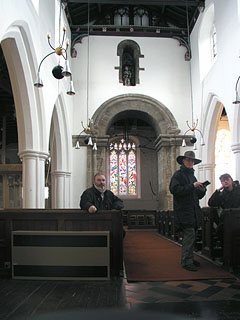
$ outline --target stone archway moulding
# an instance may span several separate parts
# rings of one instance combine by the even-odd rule
[[[98,149],[96,153],[89,150],[88,157],[88,185],[90,185],[94,173],[101,171],[102,172],[106,172],[107,154],[107,146],[108,138],[107,133],[108,129],[117,115],[124,111],[134,111],[146,114],[147,120],[154,130],[157,138],[155,142],[157,157],[157,164],[158,168],[157,172],[158,178],[158,209],[172,209],[172,195],[170,194],[168,186],[172,175],[176,168],[176,157],[179,152],[179,147],[181,144],[181,137],[178,136],[180,131],[178,128],[176,120],[170,111],[162,104],[158,101],[148,96],[137,94],[128,94],[115,97],[103,103],[98,109],[93,116],[94,125],[93,129],[98,142],[97,143],[103,147]]]
[[[149,118],[157,136],[164,134],[177,135],[180,131],[178,128],[177,123],[174,117],[170,111],[162,104],[158,101],[150,97],[144,95],[136,94],[128,94],[115,97],[103,103],[97,110],[93,116],[94,126],[94,130],[96,130],[96,136],[106,136],[109,127],[113,118],[119,113],[123,111],[133,110],[147,113],[149,116]]]

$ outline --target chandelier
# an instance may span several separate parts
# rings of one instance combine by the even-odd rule
[[[76,142],[75,149],[80,149],[80,138],[82,133],[88,134],[87,135],[84,140],[85,141],[83,142],[89,146],[93,146],[92,147],[93,150],[97,150],[97,146],[94,135],[93,124],[94,124],[93,119],[89,119],[88,125],[85,128],[82,120],[81,122],[83,129],[79,134]]]
[[[53,54],[56,54],[59,58],[59,62],[57,66],[53,67],[52,72],[53,76],[57,79],[59,80],[65,77],[69,77],[70,81],[69,82],[69,86],[67,92],[68,95],[75,95],[75,93],[73,85],[72,74],[69,65],[68,57],[67,52],[69,47],[69,43],[67,40],[64,46],[64,42],[66,37],[66,30],[67,30],[64,26],[62,29],[63,33],[62,38],[62,40],[60,40],[61,27],[61,21],[62,5],[62,0],[60,0],[59,22],[59,45],[55,48],[51,45],[50,40],[51,37],[49,33],[47,36],[48,42],[49,47],[53,50],[45,56],[44,57],[41,61],[38,68],[36,82],[35,80],[34,86],[38,88],[42,88],[43,86],[43,82],[40,73],[41,67],[46,58]],[[61,56],[65,61],[64,67],[60,64],[60,60]]]
[[[88,136],[84,139],[84,143],[92,147],[93,150],[97,150],[97,144],[96,142],[94,128],[93,129],[94,122],[92,118],[89,118],[89,70],[90,50],[90,45],[89,41],[90,31],[89,25],[90,15],[89,0],[88,3],[88,25],[87,40],[88,38],[87,47],[87,92],[86,96],[87,96],[86,100],[87,110],[87,124],[85,127],[83,121],[81,121],[82,129],[83,129],[79,134],[76,142],[75,149],[80,149],[80,137],[82,133],[84,133]]]
[[[192,83],[191,63],[191,50],[190,39],[189,26],[188,11],[187,2],[186,4],[186,10],[187,22],[188,40],[190,57],[189,62],[190,83],[191,89],[191,108],[192,118],[192,122],[190,125],[188,120],[186,121],[188,128],[185,132],[184,135],[182,143],[182,147],[186,147],[187,146],[186,139],[186,135],[188,132],[192,132],[192,135],[189,140],[192,145],[194,150],[198,150],[197,149],[196,141],[197,142],[196,132],[198,132],[201,138],[200,144],[203,146],[205,145],[204,138],[202,132],[198,129],[197,128],[198,124],[198,120],[197,118],[194,122],[193,113],[193,102]]]

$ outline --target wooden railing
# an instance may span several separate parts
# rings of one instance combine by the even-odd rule
[[[110,211],[100,211],[94,214],[90,214],[85,211],[78,209],[7,209],[0,211],[0,273],[10,275],[11,259],[11,232],[19,230],[32,231],[36,230],[47,231],[110,231],[110,271],[111,277],[120,275],[123,267],[123,241],[122,236],[123,232],[122,225],[122,219],[121,212],[116,210]]]

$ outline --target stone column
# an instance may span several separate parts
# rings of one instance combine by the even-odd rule
[[[70,172],[60,171],[55,171],[51,172],[51,207],[54,208],[69,208],[70,206],[70,182],[71,174]]]
[[[177,165],[176,158],[179,153],[179,147],[182,143],[181,138],[171,135],[159,135],[155,142],[155,145],[157,149],[158,163],[158,195],[159,193],[158,202],[158,210],[173,210],[173,198],[169,190],[169,186],[171,178],[173,174],[177,169]]]
[[[236,144],[231,145],[231,148],[233,152],[234,156],[235,169],[236,177],[235,175],[236,180],[240,180],[240,164],[239,166],[240,160],[240,143],[236,143]]]
[[[23,175],[22,179],[23,187],[23,208],[45,208],[45,192],[44,194],[45,188],[45,161],[48,157],[47,153],[40,152],[36,152],[31,150],[26,150],[18,154],[23,164]]]
[[[210,184],[212,185],[207,186],[207,190],[206,194],[204,198],[200,200],[200,204],[203,208],[203,206],[208,206],[208,200],[214,191],[215,182],[214,171],[214,164],[210,164],[212,163],[208,164],[202,164],[198,165],[199,176],[198,181],[203,182],[207,180],[212,183]]]

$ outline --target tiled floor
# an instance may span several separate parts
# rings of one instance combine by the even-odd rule
[[[126,278],[120,278],[107,281],[39,281],[0,279],[0,320],[20,320],[24,319],[33,320],[55,320],[69,319],[73,320],[82,318],[82,312],[85,319],[122,320],[128,319],[133,320],[159,320],[207,319],[236,320],[240,319],[240,280],[236,279],[189,281],[143,282],[128,282]]]
[[[129,310],[150,312],[154,311],[165,315],[167,319],[228,319],[235,320],[240,319],[240,281],[237,279],[226,279],[220,280],[182,281],[155,282],[129,283],[125,280],[125,284],[126,306]]]

